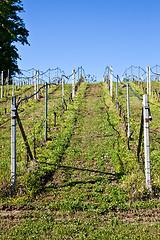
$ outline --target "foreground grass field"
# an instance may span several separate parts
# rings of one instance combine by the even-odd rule
[[[149,195],[145,187],[145,178],[143,170],[143,162],[137,162],[136,147],[138,139],[139,125],[141,113],[141,102],[136,105],[137,109],[131,107],[131,115],[134,114],[135,121],[132,125],[133,139],[128,150],[123,120],[118,114],[115,105],[112,101],[106,84],[99,83],[95,84],[83,83],[77,93],[72,103],[68,104],[68,110],[61,117],[59,116],[56,126],[51,125],[50,133],[50,140],[41,147],[37,144],[37,163],[29,164],[27,169],[22,171],[25,160],[24,153],[18,162],[21,167],[18,172],[17,186],[15,190],[16,194],[11,197],[10,192],[5,191],[1,192],[1,222],[0,233],[1,239],[160,239],[159,181],[159,157],[160,147],[157,132],[150,136],[156,144],[151,145],[152,164],[153,197]],[[153,130],[158,129],[159,123],[153,107],[153,115],[155,120],[152,126]],[[125,107],[124,94],[125,89],[121,89],[121,100]],[[135,99],[131,97],[131,105],[135,104]],[[156,106],[160,104],[151,99]],[[138,87],[134,86],[137,91],[141,91]],[[142,152],[141,159],[144,157]]]

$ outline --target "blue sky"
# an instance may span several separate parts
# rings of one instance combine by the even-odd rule
[[[97,80],[101,81],[106,65],[112,65],[114,74],[122,74],[126,68],[132,65],[140,66],[144,68],[148,65],[153,66],[160,63],[159,57],[160,55],[160,0],[154,0],[150,1],[146,0],[109,0],[56,0],[22,0],[25,12],[20,15],[24,20],[26,27],[30,32],[29,40],[30,46],[22,46],[17,44],[22,61],[18,61],[20,69],[28,69],[33,67],[42,70],[46,70],[49,68],[59,67],[64,70],[66,74],[70,74],[73,68],[77,68],[79,66],[83,66],[87,73],[97,76]]]

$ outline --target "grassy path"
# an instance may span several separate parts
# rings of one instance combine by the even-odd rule
[[[109,144],[108,139],[115,137],[115,131],[111,128],[106,120],[106,112],[102,94],[102,87],[99,83],[95,85],[89,85],[84,98],[81,106],[78,110],[78,117],[70,143],[70,145],[63,156],[61,164],[62,165],[57,171],[53,178],[53,183],[55,183],[57,187],[65,184],[72,185],[84,184],[83,189],[87,182],[100,182],[108,178],[115,179],[113,167],[109,163],[111,159],[109,157],[107,151],[107,144]],[[106,185],[103,185],[104,190]]]

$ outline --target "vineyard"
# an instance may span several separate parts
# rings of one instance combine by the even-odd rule
[[[135,76],[131,67],[131,74],[124,73],[123,81],[113,74],[109,66],[105,70],[103,82],[95,83],[91,76],[86,77],[84,70],[73,71],[69,78],[63,74],[52,78],[49,74],[49,80],[41,79],[36,89],[33,81],[28,84],[18,84],[15,80],[14,95],[17,106],[17,113],[24,131],[23,135],[18,123],[16,127],[16,184],[11,187],[11,98],[13,101],[13,86],[7,85],[3,86],[3,98],[1,98],[0,119],[0,191],[1,203],[0,208],[1,218],[0,233],[1,239],[129,239],[159,239],[160,235],[159,223],[160,209],[160,178],[159,174],[160,164],[160,93],[158,77],[151,80],[151,90],[147,81],[139,77],[145,74],[139,71]],[[143,108],[143,95],[147,94],[147,90],[149,94],[149,128],[150,150],[151,191],[147,190],[145,176],[145,157],[144,134],[142,130]],[[27,80],[34,81],[35,75]],[[72,84],[68,81],[72,77]],[[26,141],[24,137],[25,132]]]

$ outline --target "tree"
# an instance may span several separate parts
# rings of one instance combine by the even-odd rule
[[[28,38],[29,34],[29,32],[25,27],[24,21],[18,16],[18,13],[23,12],[23,8],[22,1],[20,0],[0,0],[0,71],[4,71],[4,76],[7,75],[8,68],[10,71],[10,75],[12,75],[16,72],[20,72],[17,62],[18,59],[21,59],[18,53],[18,50],[14,43],[20,42],[23,46],[25,44],[29,45],[27,38]]]

